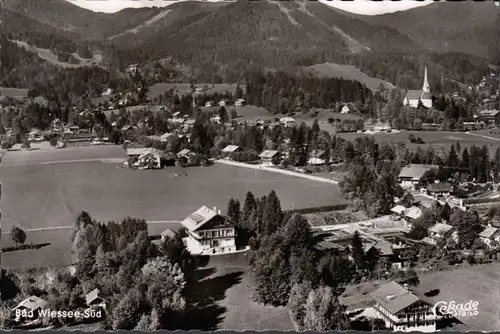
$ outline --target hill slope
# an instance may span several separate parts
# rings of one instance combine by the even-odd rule
[[[500,35],[500,11],[494,5],[493,1],[478,2],[466,1],[452,2],[438,2],[426,6],[398,12],[375,16],[351,15],[352,17],[372,24],[394,28],[407,35],[413,40],[428,49],[441,52],[465,52],[485,58],[489,57],[498,56]]]

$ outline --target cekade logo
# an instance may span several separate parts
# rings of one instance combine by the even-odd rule
[[[478,308],[479,302],[471,300],[466,303],[457,303],[454,301],[449,302],[441,301],[436,304],[434,308],[435,312],[440,314],[446,317],[455,317],[459,316],[463,317],[468,316],[478,316]]]

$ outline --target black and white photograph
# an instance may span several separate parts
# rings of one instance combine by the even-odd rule
[[[239,0],[0,0],[0,330],[127,331],[348,331],[436,332],[441,331],[500,331],[500,10],[499,1]]]

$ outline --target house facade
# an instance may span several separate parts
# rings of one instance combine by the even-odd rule
[[[432,196],[436,198],[439,197],[446,197],[450,196],[453,191],[453,186],[449,183],[432,183],[434,184],[430,184],[427,188],[427,192]]]
[[[498,228],[492,227],[488,227],[480,233],[479,236],[482,242],[489,247],[492,243],[494,241],[498,243],[499,241],[500,243],[500,231]]]
[[[426,172],[438,168],[438,166],[432,165],[411,164],[402,168],[402,169],[398,177],[401,187],[408,189],[415,190],[421,186],[423,181],[425,181],[423,178]]]
[[[427,332],[436,332],[437,322],[440,318],[436,313],[432,304],[423,300],[406,288],[393,281],[384,285],[369,295],[371,299],[376,303],[373,308],[379,318],[384,321],[386,328],[395,331],[412,332],[410,331]]]
[[[209,255],[230,253],[236,251],[236,232],[233,224],[228,217],[223,216],[214,206],[213,210],[203,206],[181,222],[182,226],[186,228],[187,236],[185,239],[187,247],[191,254]]]
[[[275,150],[264,150],[259,156],[259,157],[264,165],[274,165],[273,160],[279,157],[279,152]]]

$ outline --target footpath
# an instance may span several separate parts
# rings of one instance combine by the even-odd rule
[[[338,184],[338,181],[321,177],[310,175],[292,171],[281,169],[275,167],[271,167],[263,165],[256,165],[238,162],[227,160],[215,160],[216,163],[218,163],[235,166],[271,172],[283,174],[302,178],[312,180],[312,181],[328,183],[333,184]]]

